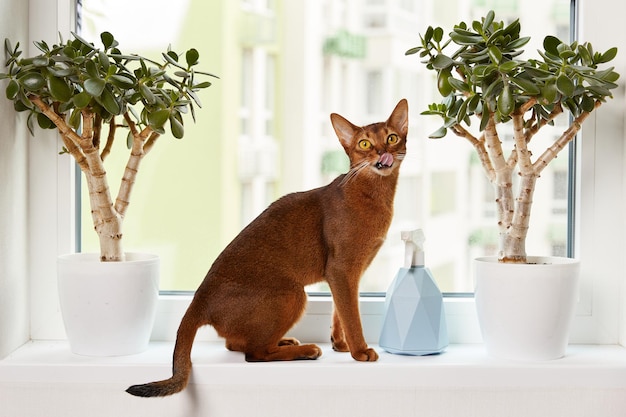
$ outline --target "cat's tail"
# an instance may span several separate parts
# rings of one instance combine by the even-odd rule
[[[201,323],[199,319],[199,315],[189,308],[181,321],[178,331],[173,357],[173,374],[171,378],[164,380],[138,385],[131,386],[125,391],[130,394],[141,397],[147,397],[168,396],[182,391],[187,385],[192,368],[191,355],[192,345],[199,327],[207,323]]]

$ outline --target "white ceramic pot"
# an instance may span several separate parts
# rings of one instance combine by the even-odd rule
[[[136,354],[147,349],[155,317],[159,286],[159,259],[156,255],[136,253],[127,253],[125,262],[99,262],[99,254],[91,253],[76,253],[60,256],[57,263],[58,273],[58,284],[62,315],[71,350],[76,354],[92,356],[114,356]]]
[[[511,264],[499,263],[495,257],[485,257],[474,260],[475,284],[475,299],[479,322],[484,343],[489,355],[504,359],[526,361],[539,361],[557,359],[563,357],[569,340],[569,332],[578,296],[579,262],[575,259],[555,257],[528,257],[528,264]]]

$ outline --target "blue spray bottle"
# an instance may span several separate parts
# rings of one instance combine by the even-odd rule
[[[403,231],[401,235],[405,243],[405,267],[400,269],[389,288],[386,297],[386,312],[378,345],[388,352],[396,354],[413,355],[427,355],[440,353],[444,351],[448,345],[448,338],[442,294],[437,286],[429,269],[425,268],[424,255],[424,235],[422,229],[411,231]]]

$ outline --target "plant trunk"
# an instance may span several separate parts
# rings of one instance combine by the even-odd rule
[[[65,119],[44,102],[38,96],[32,95],[28,98],[54,123],[61,135],[67,150],[75,159],[85,176],[89,192],[92,218],[95,230],[99,237],[101,253],[100,257],[101,261],[124,261],[124,254],[121,243],[122,233],[122,224],[123,216],[115,210],[112,199],[102,158],[98,147],[94,145],[93,140],[95,115],[87,109],[82,110],[82,134],[78,135],[67,123]]]
[[[100,253],[100,261],[123,261],[125,258],[122,243],[122,229],[123,217],[113,210],[111,210],[111,197],[107,182],[106,175],[96,178],[89,172],[84,172],[89,193],[90,202],[93,225],[99,239]]]

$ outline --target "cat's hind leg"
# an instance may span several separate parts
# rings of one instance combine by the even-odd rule
[[[246,350],[246,343],[241,341],[236,341],[232,339],[227,339],[225,345],[228,350],[234,351],[245,352]],[[300,341],[291,337],[282,338],[278,343],[279,346],[300,345]]]
[[[213,326],[220,336],[224,337],[227,349],[245,353],[247,361],[279,361],[309,359],[316,359],[323,353],[318,346],[311,344],[302,345],[297,339],[284,336],[300,318],[306,308],[307,296],[302,286],[295,285],[290,281],[286,280],[277,285],[265,287],[258,287],[254,293],[232,293],[225,303],[215,303],[219,306],[229,306],[228,310],[222,309],[214,311]],[[233,309],[233,305],[241,306]]]
[[[284,345],[268,346],[264,348],[245,352],[245,359],[249,362],[272,361],[282,361],[297,360],[318,359],[322,354],[322,350],[316,344],[306,344],[302,345]]]

